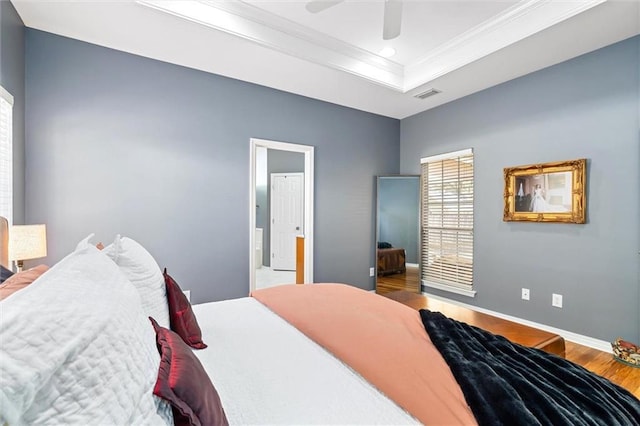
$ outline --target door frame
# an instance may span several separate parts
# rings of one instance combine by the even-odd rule
[[[312,146],[254,138],[250,138],[250,177],[249,182],[250,186],[249,201],[249,262],[250,292],[256,289],[255,237],[256,219],[256,149],[260,147],[275,150],[303,153],[304,157],[304,236],[304,283],[313,283],[313,237],[314,231],[313,224],[314,196],[313,192],[314,184],[314,147]]]

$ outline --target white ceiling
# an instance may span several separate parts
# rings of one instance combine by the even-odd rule
[[[26,26],[111,48],[238,79],[394,118],[403,118],[517,77],[627,38],[640,33],[640,0],[497,0],[403,0],[401,36],[387,42],[382,39],[384,0],[345,0],[319,13],[308,13],[303,0],[190,1],[146,0],[97,1],[93,0],[11,0]],[[432,97],[418,100],[413,96],[432,88],[442,92]],[[394,47],[396,56],[386,59],[378,54],[383,47]]]

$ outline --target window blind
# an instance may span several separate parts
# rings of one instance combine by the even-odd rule
[[[12,126],[13,118],[12,114],[13,102],[13,97],[0,85],[0,216],[4,216],[12,225],[13,207],[13,147]]]
[[[421,241],[422,280],[424,285],[440,288],[451,287],[467,290],[473,290],[473,218],[474,176],[473,153],[471,149],[421,159],[422,186]]]

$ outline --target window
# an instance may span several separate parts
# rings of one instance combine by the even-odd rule
[[[13,118],[12,114],[13,102],[13,97],[0,85],[0,216],[4,216],[12,225],[13,207],[13,149],[12,124]]]
[[[475,296],[473,289],[473,204],[474,180],[473,151],[470,149],[421,159],[422,192],[421,235],[421,245],[422,283],[426,286],[469,296]]]

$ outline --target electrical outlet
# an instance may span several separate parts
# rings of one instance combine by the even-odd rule
[[[370,270],[370,277],[374,277],[375,275],[375,267],[371,267]]]
[[[522,293],[521,298],[524,300],[530,300],[530,290],[526,288],[522,288]]]
[[[563,304],[563,296],[560,294],[554,294],[556,293],[552,294],[552,306],[560,308],[562,308]]]
[[[190,302],[190,290],[184,290],[183,292],[185,295],[188,301]]]

